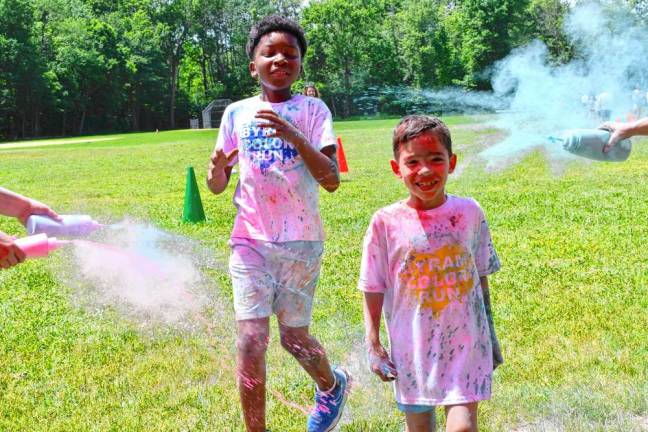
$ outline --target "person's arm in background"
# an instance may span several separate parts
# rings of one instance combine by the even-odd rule
[[[28,217],[33,214],[44,215],[60,221],[60,216],[48,206],[40,202],[13,192],[1,187],[0,188],[0,214],[17,218],[24,226]]]
[[[603,151],[606,152],[623,139],[638,135],[648,135],[648,117],[646,117],[635,121],[626,123],[618,122],[606,122],[598,128],[607,130],[611,132],[609,140]]]

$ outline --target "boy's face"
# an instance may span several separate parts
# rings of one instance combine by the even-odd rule
[[[301,54],[299,45],[297,40],[292,34],[281,31],[275,31],[262,36],[254,52],[253,60],[250,62],[249,67],[251,74],[254,78],[258,77],[264,90],[272,92],[290,91],[291,84],[298,78],[301,68]]]
[[[410,193],[409,205],[417,209],[430,209],[438,207],[445,202],[445,185],[449,174],[454,171],[456,163],[456,155],[450,155],[435,133],[424,133],[401,145],[397,160],[391,160],[392,170],[404,183]]]

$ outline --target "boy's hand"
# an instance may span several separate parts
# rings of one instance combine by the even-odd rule
[[[267,137],[278,137],[285,141],[292,143],[297,148],[307,143],[306,137],[296,127],[272,110],[259,110],[255,117],[267,121],[261,125],[265,128],[273,129],[274,130],[265,136]]]
[[[395,366],[391,361],[387,352],[382,345],[369,347],[367,353],[369,366],[371,371],[380,377],[383,382],[394,381],[397,376]]]
[[[14,239],[8,235],[0,231],[0,269],[7,269],[25,260],[25,255],[23,251],[15,245]]]
[[[226,154],[223,149],[215,149],[210,158],[209,171],[212,177],[215,177],[223,172],[225,168],[229,165],[238,154],[238,148]]]

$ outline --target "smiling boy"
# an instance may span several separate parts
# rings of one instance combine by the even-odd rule
[[[269,335],[269,318],[273,313],[277,317],[282,346],[296,359],[316,384],[315,407],[308,419],[308,432],[326,432],[332,430],[339,421],[347,395],[347,373],[341,368],[331,368],[323,348],[309,332],[313,298],[319,275],[323,250],[324,232],[319,211],[319,185],[331,193],[337,189],[340,181],[335,157],[336,143],[330,111],[321,100],[291,93],[291,86],[299,76],[303,58],[307,47],[303,31],[294,21],[278,16],[271,16],[263,19],[251,29],[246,49],[250,59],[249,68],[251,75],[260,82],[261,94],[229,105],[223,115],[216,146],[210,161],[207,180],[210,190],[216,194],[223,192],[228,184],[234,163],[238,162],[240,175],[234,198],[237,213],[230,241],[231,253],[229,264],[237,323],[237,362],[239,391],[247,432],[264,432],[266,427],[265,411],[266,353]]]
[[[428,116],[414,115],[403,118],[394,130],[392,170],[403,182],[409,193],[409,198],[376,211],[366,233],[358,288],[364,292],[365,337],[371,370],[384,381],[394,381],[397,406],[404,413],[408,432],[431,432],[435,429],[434,410],[437,405],[445,407],[448,431],[477,431],[477,409],[479,401],[490,398],[493,368],[502,360],[489,313],[490,305],[487,276],[499,269],[500,264],[494,249],[483,212],[475,200],[446,194],[445,187],[448,175],[454,171],[457,161],[452,149],[450,132],[441,120]],[[389,336],[390,353],[382,346],[379,335],[381,311],[384,315]]]

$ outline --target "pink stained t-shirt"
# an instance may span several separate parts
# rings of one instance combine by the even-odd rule
[[[266,121],[254,118],[260,109],[272,109],[299,129],[317,150],[337,144],[332,125],[332,115],[321,99],[297,95],[282,103],[271,103],[263,101],[257,96],[238,101],[229,105],[223,115],[216,146],[228,152],[238,147],[239,181],[233,199],[237,212],[231,236],[274,242],[301,241],[324,241],[324,232],[319,210],[319,185],[310,173],[293,145],[279,138],[266,137],[268,129],[260,126]]]
[[[401,202],[385,207],[374,214],[365,237],[359,284],[359,289],[366,292],[384,293],[383,310],[390,341],[391,358],[396,367],[398,377],[395,382],[396,400],[402,404],[431,405],[446,405],[472,402],[490,398],[493,364],[490,332],[479,277],[494,273],[500,266],[482,210],[474,199],[448,196],[447,201],[439,207],[431,210],[416,210]]]

